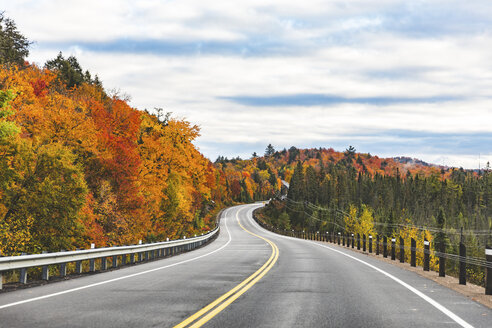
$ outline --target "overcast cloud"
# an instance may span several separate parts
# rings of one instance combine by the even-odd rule
[[[0,8],[15,21],[22,33],[35,42],[29,60],[42,65],[61,51],[66,55],[76,55],[84,68],[98,74],[107,89],[118,88],[132,96],[131,104],[139,109],[160,107],[201,126],[202,135],[196,143],[204,154],[213,160],[219,155],[250,157],[252,152],[262,153],[269,142],[279,149],[293,145],[300,148],[315,147],[332,147],[342,151],[351,144],[359,151],[385,156],[411,156],[438,164],[478,168],[480,153],[482,166],[492,159],[492,6],[491,0],[461,1],[366,1],[289,0],[207,1],[192,0],[166,1],[122,1],[0,0]]]

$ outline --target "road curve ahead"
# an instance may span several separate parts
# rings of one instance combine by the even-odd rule
[[[470,300],[457,293],[413,273],[337,246],[276,235],[261,228],[252,219],[252,212],[259,204],[232,207],[225,211],[221,223],[221,232],[216,241],[200,249],[173,257],[109,272],[17,291],[0,294],[0,327],[282,327],[492,327],[492,310]]]

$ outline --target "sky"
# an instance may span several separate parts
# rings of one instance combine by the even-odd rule
[[[131,105],[142,110],[160,107],[201,127],[201,135],[194,144],[212,161],[218,156],[249,158],[254,151],[262,155],[269,142],[278,150],[294,146],[300,148],[323,147],[343,151],[351,145],[359,151],[382,157],[405,156],[417,158],[436,164],[468,168],[484,167],[492,159],[492,0],[459,1],[337,0],[272,1],[268,0],[225,1],[181,0],[177,1],[29,0],[0,0],[0,9],[16,22],[18,29],[34,43],[28,60],[41,66],[62,51],[64,56],[75,55],[84,69],[98,75],[107,90],[116,90],[131,97]]]

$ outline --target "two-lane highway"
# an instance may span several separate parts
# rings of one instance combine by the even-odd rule
[[[456,293],[413,273],[331,244],[318,243],[276,235],[261,228],[252,220],[251,211],[260,205],[254,204],[234,207],[226,210],[221,221],[221,232],[216,241],[200,249],[173,257],[104,273],[13,292],[0,294],[0,327],[174,327],[289,327],[461,327],[492,327],[492,311]]]

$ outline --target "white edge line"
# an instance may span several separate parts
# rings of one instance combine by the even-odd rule
[[[323,245],[318,243],[307,240],[290,237],[276,234],[265,229],[258,225],[258,223],[251,218],[250,220],[259,228],[264,231],[282,238],[290,239],[308,243],[313,245],[317,245],[324,248],[334,251],[359,262],[374,269],[379,272],[403,286],[423,299],[432,305],[450,318],[461,326],[467,328],[473,328],[473,326],[465,321],[457,315],[433,299],[398,278],[387,272],[373,265],[341,251],[328,246]]]
[[[124,276],[91,284],[88,285],[70,289],[63,291],[46,295],[24,300],[3,305],[0,305],[0,309],[2,309],[36,301],[45,299],[69,293],[93,287],[117,281],[141,275],[149,273],[171,267],[190,262],[210,255],[221,250],[227,246],[232,240],[230,232],[227,225],[227,220],[226,213],[224,213],[224,221],[225,227],[229,237],[228,241],[224,245],[217,249],[208,253],[186,260],[160,267]],[[229,209],[231,208],[228,208],[227,213]]]

